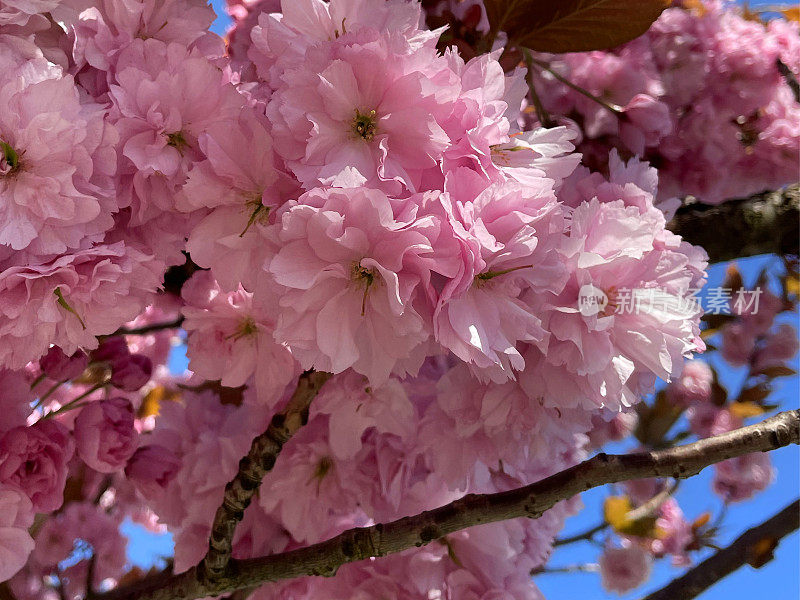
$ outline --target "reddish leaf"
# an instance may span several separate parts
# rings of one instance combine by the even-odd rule
[[[798,374],[795,370],[786,366],[778,365],[774,365],[776,366],[767,367],[761,370],[758,374],[768,376],[766,377],[773,378],[791,376]]]
[[[740,393],[737,402],[742,404],[747,403],[759,403],[765,399],[771,392],[770,386],[763,384],[758,384],[754,386],[744,389]]]
[[[506,31],[511,43],[539,51],[558,53],[597,50],[612,48],[644,34],[670,2],[661,0],[485,0],[487,15],[493,32]]]

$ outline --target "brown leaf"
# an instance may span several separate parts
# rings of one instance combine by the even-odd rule
[[[729,288],[733,290],[737,290],[744,287],[743,279],[736,263],[732,262],[726,269],[726,274],[722,287]]]
[[[768,376],[766,377],[773,378],[791,376],[798,374],[794,369],[781,365],[774,365],[776,366],[767,367],[761,370],[758,374]]]
[[[771,388],[765,384],[758,384],[754,386],[747,388],[741,391],[736,402],[741,404],[746,403],[759,403],[765,399],[771,392]]]
[[[538,51],[558,53],[610,49],[644,34],[670,2],[663,0],[485,0],[487,15],[493,32],[504,31],[508,34],[510,43],[526,47]]]

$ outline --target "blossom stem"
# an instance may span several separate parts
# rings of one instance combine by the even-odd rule
[[[554,127],[555,123],[549,113],[544,107],[542,102],[535,88],[533,77],[533,58],[530,50],[526,48],[522,48],[523,55],[527,68],[526,79],[529,89],[531,100],[537,115],[542,126],[546,128]]]
[[[66,404],[54,411],[52,411],[44,415],[40,420],[44,420],[75,408],[82,406],[82,404],[78,405],[79,402],[98,390],[106,386],[107,382],[102,382],[96,384]]]
[[[579,86],[554,70],[545,62],[531,57],[531,62],[543,70],[551,74],[555,79],[591,100],[608,110],[618,117],[622,117],[624,114],[622,107],[612,103],[607,102],[596,96],[587,90]]]
[[[55,384],[50,388],[41,396],[37,400],[33,408],[35,410],[42,406],[45,401],[56,391],[64,384],[70,380],[65,379],[60,381]]]
[[[37,376],[34,380],[30,385],[30,390],[34,390],[46,377],[46,375],[44,372]]]
[[[523,265],[519,266],[497,271],[488,271],[484,273],[481,273],[475,276],[477,280],[478,279],[484,281],[503,275],[516,271],[524,269],[533,268],[533,265]]]

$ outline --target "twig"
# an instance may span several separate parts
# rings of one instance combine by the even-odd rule
[[[542,126],[546,128],[552,128],[555,123],[548,112],[544,107],[542,102],[535,88],[533,77],[533,66],[534,68],[533,58],[530,50],[526,48],[522,48],[523,56],[527,67],[526,78],[532,102],[538,118]]]
[[[677,490],[679,481],[675,481],[672,485],[663,490],[643,504],[628,512],[626,516],[626,520],[635,521],[653,514],[664,502],[668,498]],[[566,545],[581,541],[592,541],[595,534],[600,532],[609,527],[609,523],[603,522],[590,529],[578,534],[564,538],[556,539],[553,544],[553,547]]]
[[[607,528],[610,524],[603,522],[590,529],[578,534],[564,538],[556,539],[553,543],[553,547],[556,547],[570,544],[586,540],[591,540],[595,534]]]
[[[584,462],[528,486],[494,494],[470,494],[443,507],[387,523],[349,530],[329,540],[289,552],[245,560],[232,560],[230,570],[213,583],[199,576],[199,569],[195,567],[170,579],[165,585],[133,592],[124,588],[99,596],[103,600],[189,600],[226,593],[264,583],[295,578],[306,575],[331,576],[344,564],[372,557],[378,557],[425,545],[449,534],[476,525],[522,517],[537,518],[558,502],[592,488],[611,483],[653,477],[687,478],[696,474],[709,465],[749,453],[770,451],[787,445],[800,443],[800,410],[781,413],[756,424],[689,444],[668,449],[624,455],[599,454]]]
[[[800,84],[795,75],[787,65],[779,58],[776,61],[776,65],[780,73],[784,78],[787,84],[790,88],[794,96],[795,102],[800,103]]]
[[[599,572],[600,568],[598,564],[594,563],[589,563],[585,564],[576,564],[557,567],[550,567],[544,566],[531,570],[530,574],[533,575],[545,574],[562,573],[588,572],[590,573]]]
[[[300,376],[296,390],[283,410],[274,416],[266,431],[254,439],[247,455],[240,460],[238,472],[233,480],[226,485],[224,498],[214,517],[209,542],[209,550],[198,568],[199,577],[211,583],[224,576],[230,561],[234,532],[253,496],[258,489],[264,476],[272,469],[283,446],[307,421],[309,406],[323,385],[332,375],[326,372],[308,371]]]
[[[157,323],[135,328],[127,328],[123,327],[108,336],[102,336],[105,337],[110,337],[122,335],[143,335],[163,330],[180,328],[183,323],[185,318],[182,315],[177,318],[168,322]]]
[[[725,577],[746,564],[758,568],[772,559],[772,553],[780,540],[800,526],[800,500],[795,500],[791,504],[763,523],[746,531],[727,547],[719,550],[713,555],[664,587],[648,595],[644,600],[672,600],[678,598],[682,600],[691,600]]]
[[[531,62],[554,77],[558,81],[589,99],[606,109],[618,117],[624,116],[624,111],[622,107],[612,103],[607,102],[581,87],[571,81],[553,69],[550,65],[543,61],[530,57]]]

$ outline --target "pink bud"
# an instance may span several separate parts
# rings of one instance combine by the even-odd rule
[[[104,339],[101,343],[98,348],[91,353],[91,358],[93,362],[111,362],[130,355],[126,340],[121,335]]]
[[[135,416],[131,403],[125,398],[113,398],[109,400],[93,402],[84,407],[76,417],[74,433],[79,456],[91,468],[103,474],[121,470],[135,451],[138,443],[138,433],[134,427]]]
[[[149,357],[141,354],[131,354],[112,361],[112,371],[111,382],[113,386],[124,391],[136,391],[145,385],[150,379],[152,372],[152,363]]]
[[[39,365],[44,374],[49,378],[56,381],[69,380],[73,379],[81,375],[86,368],[88,363],[88,358],[85,353],[79,350],[69,357],[57,346],[52,346],[47,353],[39,361]]]
[[[163,492],[181,468],[181,460],[170,450],[160,445],[149,445],[138,449],[131,458],[125,470],[126,477],[145,497],[150,498]]]

